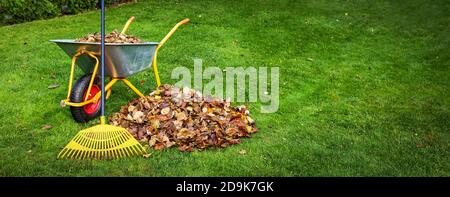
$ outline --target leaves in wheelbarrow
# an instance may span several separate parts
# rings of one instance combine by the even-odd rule
[[[105,43],[142,43],[143,41],[135,36],[123,34],[120,33],[116,30],[114,30],[114,31],[106,35],[105,36]],[[86,36],[77,40],[79,42],[101,42],[101,34],[99,33],[92,33],[94,34],[89,34]]]
[[[126,128],[134,137],[142,142],[148,143],[150,147],[156,150],[172,147],[177,147],[182,151],[191,151],[195,149],[203,150],[209,147],[226,147],[230,145],[241,143],[240,137],[250,137],[250,134],[257,132],[254,120],[249,116],[249,112],[246,106],[232,107],[229,102],[219,99],[208,97],[203,97],[200,93],[188,88],[180,89],[170,85],[162,85],[148,96],[136,99],[121,108],[119,112],[114,114],[110,117],[110,123],[116,126],[120,126]]]

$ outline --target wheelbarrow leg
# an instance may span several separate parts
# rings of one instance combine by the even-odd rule
[[[125,84],[139,96],[141,97],[145,97],[144,96],[131,82],[124,78],[125,79],[121,79]]]
[[[158,50],[156,50],[154,54],[152,65],[155,78],[157,85],[158,88],[161,84],[159,75],[157,65],[157,56]]]

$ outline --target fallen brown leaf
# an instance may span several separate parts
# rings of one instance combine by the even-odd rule
[[[424,148],[428,146],[427,144],[423,144],[419,143],[420,144],[416,144],[416,148]]]
[[[151,155],[151,153],[147,153],[149,154],[144,154],[143,157],[145,158],[149,158]]]
[[[53,128],[53,126],[51,125],[45,125],[41,128],[44,130],[47,130]]]
[[[59,84],[52,84],[48,86],[48,89],[54,89],[60,86]]]

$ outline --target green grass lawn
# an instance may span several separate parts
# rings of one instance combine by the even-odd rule
[[[152,157],[105,161],[79,161],[57,160],[56,155],[77,132],[96,123],[78,124],[74,122],[68,109],[59,107],[59,101],[66,96],[70,59],[56,44],[47,41],[51,39],[74,39],[99,30],[99,11],[94,11],[83,14],[0,27],[0,176],[450,176],[450,5],[448,1],[409,0],[404,2],[392,1],[348,0],[331,1],[319,0],[295,1],[161,1],[140,2],[107,10],[107,30],[120,29],[130,16],[137,16],[128,33],[150,41],[160,41],[173,25],[185,17],[192,21],[179,29],[162,49],[158,56],[160,72],[163,83],[176,83],[169,78],[173,68],[183,66],[193,69],[193,58],[202,58],[204,66],[218,66],[222,68],[229,66],[280,66],[280,107],[278,113],[264,114],[259,112],[260,103],[251,103],[250,108],[260,131],[242,143],[225,149],[213,149],[183,153],[176,148],[152,152]],[[137,96],[120,83],[108,101],[107,113],[111,114]],[[146,82],[138,87],[148,93],[156,86],[150,70],[133,76],[129,79],[136,84],[143,78]],[[48,89],[48,85],[56,83],[62,85],[55,89]],[[49,130],[40,129],[47,124],[55,126]],[[238,154],[241,149],[248,151],[245,155]]]

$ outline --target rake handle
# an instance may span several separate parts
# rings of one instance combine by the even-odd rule
[[[105,85],[104,81],[105,77],[105,66],[104,62],[105,58],[105,4],[104,0],[101,0],[101,107],[101,116],[100,120],[101,124],[105,124]]]

